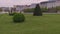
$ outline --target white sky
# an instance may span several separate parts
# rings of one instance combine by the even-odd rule
[[[46,0],[0,0],[0,7],[6,6],[4,7],[10,7],[14,5],[24,5],[28,4],[28,5],[32,3],[38,3],[44,1],[48,1]]]

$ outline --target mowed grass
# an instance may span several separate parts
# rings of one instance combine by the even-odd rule
[[[31,14],[25,14],[25,18],[26,18],[25,22],[21,23],[14,23],[12,19],[13,17],[14,16],[10,16],[7,14],[4,14],[0,15],[0,34],[60,34],[60,14],[45,14],[42,16],[34,16]]]

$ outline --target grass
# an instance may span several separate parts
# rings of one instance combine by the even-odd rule
[[[60,34],[60,14],[45,14],[42,16],[37,17],[39,16],[33,16],[30,14],[25,14],[26,19],[25,22],[21,23],[14,23],[12,19],[12,16],[10,16],[6,14],[2,14],[1,16],[0,14],[0,34]]]

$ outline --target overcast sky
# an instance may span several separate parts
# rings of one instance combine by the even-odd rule
[[[0,0],[0,7],[6,6],[4,7],[10,7],[14,5],[24,5],[28,4],[28,5],[32,3],[38,3],[44,1],[48,1],[46,0]]]

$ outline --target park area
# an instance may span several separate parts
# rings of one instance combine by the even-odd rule
[[[31,14],[24,14],[26,20],[24,21],[26,22],[18,23],[14,23],[12,19],[13,16],[9,16],[8,14],[0,14],[0,34],[60,34],[60,14],[43,14],[43,16],[34,16]]]

